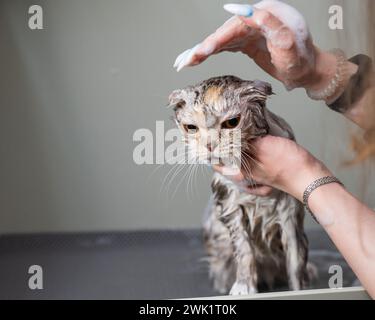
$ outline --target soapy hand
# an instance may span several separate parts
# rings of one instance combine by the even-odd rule
[[[279,80],[290,90],[297,87],[314,87],[316,82],[320,80],[315,71],[317,57],[320,53],[319,49],[314,46],[305,20],[297,10],[285,3],[274,0],[264,0],[254,5],[234,4],[228,4],[224,6],[225,10],[235,15],[227,21],[218,29],[201,43],[179,55],[175,62],[174,66],[179,72],[183,67],[198,65],[210,56],[224,51],[241,52],[247,55],[252,59],[264,70],[275,78]]]

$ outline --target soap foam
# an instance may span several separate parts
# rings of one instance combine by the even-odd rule
[[[277,0],[262,0],[254,5],[255,8],[260,9],[267,10],[276,17],[295,34],[295,38],[297,49],[299,54],[305,58],[310,64],[314,64],[314,57],[312,53],[308,52],[306,45],[306,41],[309,39],[310,35],[309,29],[306,23],[304,18],[296,9],[285,3]]]

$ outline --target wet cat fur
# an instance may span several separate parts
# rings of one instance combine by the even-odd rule
[[[219,173],[215,173],[212,182],[212,196],[205,214],[203,226],[205,246],[208,254],[209,274],[217,291],[234,295],[255,293],[264,288],[272,289],[276,285],[288,285],[290,289],[298,290],[308,285],[311,273],[307,264],[308,254],[308,243],[304,231],[304,209],[300,202],[286,193],[276,190],[266,197],[257,196],[246,193],[240,187]],[[292,129],[285,121],[271,112],[266,107],[267,96],[272,95],[272,89],[269,84],[259,81],[245,81],[233,76],[222,76],[203,81],[199,84],[175,91],[169,96],[169,102],[174,108],[176,122],[183,134],[186,142],[200,155],[203,148],[208,155],[212,155],[223,141],[218,142],[222,129],[219,125],[234,117],[240,120],[237,127],[241,130],[241,148],[248,156],[254,155],[251,141],[255,138],[269,134],[294,139]],[[211,145],[207,146],[203,141],[203,135],[211,135]],[[197,128],[191,132],[186,131],[187,124]],[[221,146],[221,150],[227,150],[228,146]]]

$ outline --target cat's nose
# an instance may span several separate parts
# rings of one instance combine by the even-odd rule
[[[211,143],[207,143],[207,147],[208,151],[212,152],[212,144]]]

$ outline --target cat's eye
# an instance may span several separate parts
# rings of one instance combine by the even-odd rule
[[[183,127],[186,132],[190,134],[194,134],[198,131],[198,127],[194,125],[190,124],[184,124]]]
[[[240,116],[237,116],[237,117],[229,119],[229,120],[224,121],[221,125],[222,128],[225,129],[233,129],[237,127],[240,121]]]

